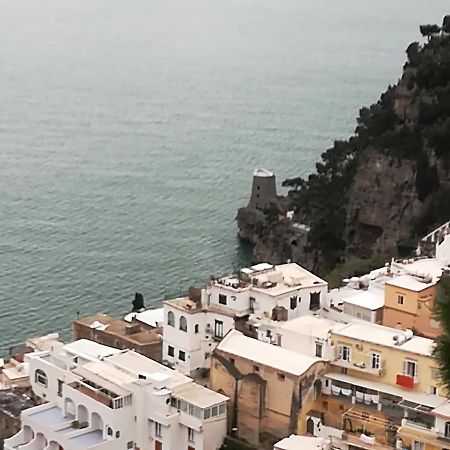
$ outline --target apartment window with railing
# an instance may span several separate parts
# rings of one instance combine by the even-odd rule
[[[162,427],[161,423],[157,422],[155,422],[155,436],[160,437],[162,436]]]
[[[417,363],[414,361],[409,360],[405,360],[403,364],[403,375],[406,375],[414,378],[415,377],[417,376]]]
[[[343,361],[350,362],[351,360],[351,347],[350,347],[346,345],[339,345],[339,359]]]
[[[371,368],[374,369],[380,369],[381,365],[381,355],[377,353],[373,352],[371,355],[370,362],[371,360]]]

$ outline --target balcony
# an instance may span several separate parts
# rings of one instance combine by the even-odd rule
[[[132,396],[131,394],[124,395],[120,396],[104,388],[86,380],[80,382],[76,381],[68,385],[68,386],[97,401],[112,409],[118,409],[131,404]]]
[[[395,446],[391,446],[383,444],[379,442],[375,439],[367,439],[367,437],[359,436],[345,433],[343,437],[343,441],[353,446],[361,449],[374,450],[391,450],[395,448]]]
[[[106,441],[103,437],[103,422],[99,415],[94,413],[90,416],[86,415],[83,419],[81,417],[83,407],[79,407],[80,420],[86,420],[82,423],[75,419],[74,415],[69,413],[65,413],[60,407],[53,403],[49,403],[22,411],[22,418],[23,428],[15,435],[5,441],[5,450],[57,450],[61,448],[69,448],[75,450],[81,450],[98,446]]]
[[[344,368],[362,372],[368,374],[379,376],[383,375],[385,368],[384,360],[381,360],[378,368],[372,368],[369,362],[369,355],[365,355],[365,358],[359,358],[354,361],[349,361],[338,358],[332,362],[333,365]]]
[[[413,389],[415,384],[419,384],[419,377],[416,375],[414,376],[402,373],[396,375],[396,384],[402,387],[409,389]]]

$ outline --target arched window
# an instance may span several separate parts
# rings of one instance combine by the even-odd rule
[[[48,383],[48,379],[46,374],[43,370],[39,369],[38,368],[35,372],[35,382],[45,387],[47,387]]]
[[[175,326],[175,322],[174,313],[171,311],[168,312],[167,321],[168,325],[173,326]]]
[[[197,323],[194,328],[195,333],[198,333],[199,331],[199,326]]]
[[[185,317],[181,315],[179,325],[179,329],[183,331],[187,331],[187,321]]]
[[[113,436],[113,431],[111,427],[107,427],[107,435],[109,436]]]

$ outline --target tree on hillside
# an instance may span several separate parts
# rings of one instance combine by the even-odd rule
[[[428,41],[430,40],[431,36],[438,34],[441,30],[439,26],[435,24],[423,24],[425,25],[420,25],[420,30],[421,34],[425,37],[427,37]]]
[[[407,55],[409,61],[412,66],[417,66],[420,60],[420,47],[418,42],[413,42],[407,47],[406,51]]]
[[[446,15],[445,17],[444,15],[442,27],[442,32],[450,33],[450,15]]]
[[[433,353],[439,365],[441,379],[448,392],[450,392],[450,276],[444,276],[438,284],[438,292],[435,313],[440,321],[443,332],[441,336],[438,337]]]

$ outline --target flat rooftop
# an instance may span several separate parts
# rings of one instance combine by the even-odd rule
[[[419,292],[435,285],[435,283],[426,283],[415,277],[411,275],[402,275],[394,277],[390,280],[386,281],[386,284],[400,288],[405,289],[412,291]]]
[[[426,356],[431,356],[434,344],[434,340],[423,337],[415,336],[396,346],[395,336],[405,336],[405,332],[401,330],[380,325],[369,322],[354,321],[347,324],[336,326],[332,331],[333,335],[346,337],[356,340],[398,349],[398,350]]]
[[[309,315],[305,315],[285,322],[281,324],[280,328],[283,330],[287,330],[303,335],[319,338],[325,339],[328,337],[328,333],[339,323],[325,318],[322,318]]]
[[[191,299],[187,296],[181,297],[165,301],[164,303],[171,306],[184,312],[190,313],[194,313],[198,312],[202,310],[202,304]]]
[[[233,355],[238,356],[256,363],[279,370],[281,372],[285,372],[295,376],[299,376],[306,372],[313,364],[322,361],[320,358],[313,357],[301,354],[248,337],[236,330],[231,330],[224,338],[216,348],[220,351]]]
[[[86,359],[91,359],[98,360],[105,357],[112,355],[121,353],[123,351],[104,345],[100,344],[90,340],[85,339],[81,339],[68,344],[63,347],[63,351],[73,356],[83,357]]]
[[[135,342],[141,344],[159,342],[160,338],[157,332],[141,326],[137,323],[130,324],[129,322],[121,319],[116,319],[104,314],[99,314],[97,315],[80,318],[74,321],[74,322],[93,329],[97,329],[114,335],[126,340]],[[131,334],[129,329],[135,330]]]
[[[318,450],[329,447],[330,440],[320,437],[311,437],[307,436],[291,435],[292,436],[283,439],[275,444],[274,443],[274,448],[278,450]]]
[[[445,267],[449,267],[442,260],[435,258],[414,258],[414,259],[394,261],[391,266],[392,273],[397,274],[419,275],[420,276],[431,277],[432,282],[436,282],[442,276],[442,272]]]
[[[297,290],[303,287],[323,286],[327,286],[327,282],[295,263],[290,263],[274,266],[267,263],[261,263],[253,266],[241,269],[239,274],[235,274],[215,280],[217,284],[237,290],[248,289],[267,294],[272,296],[276,296],[293,291]]]
[[[164,322],[164,308],[163,307],[159,308],[153,309],[148,309],[144,311],[140,312],[133,312],[128,314],[123,318],[127,322],[131,322],[134,320],[136,320],[154,328],[162,326]]]
[[[385,302],[384,299],[384,293],[382,290],[374,289],[364,291],[360,291],[355,294],[350,296],[343,299],[343,302],[349,304],[356,306],[374,311],[384,307]]]
[[[229,398],[219,393],[213,391],[196,383],[192,382],[182,386],[173,390],[173,395],[187,402],[195,405],[201,408],[205,408],[216,405],[226,402]]]

